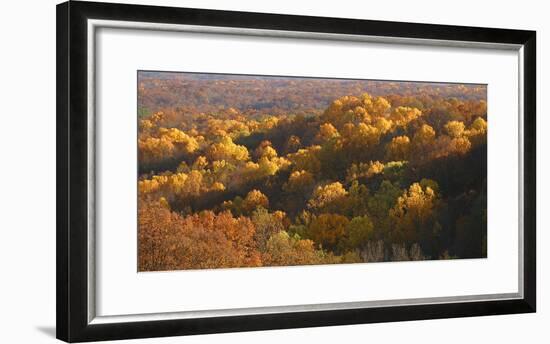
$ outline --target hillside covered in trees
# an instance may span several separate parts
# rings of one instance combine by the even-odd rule
[[[203,74],[140,72],[138,76],[138,184],[139,194],[138,211],[139,271],[345,263],[486,257],[486,215],[487,107],[485,85],[476,85]]]

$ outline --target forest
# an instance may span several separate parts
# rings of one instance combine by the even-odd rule
[[[487,85],[367,80],[360,80],[139,71],[138,76],[138,271],[147,271],[325,264],[472,258],[487,257]]]

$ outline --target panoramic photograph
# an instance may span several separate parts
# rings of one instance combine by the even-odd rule
[[[453,83],[202,73],[137,71],[138,229],[138,271],[153,271],[362,263],[487,258],[487,85]]]

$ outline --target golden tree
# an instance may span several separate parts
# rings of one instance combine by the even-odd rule
[[[418,241],[425,231],[429,231],[433,229],[433,225],[435,213],[434,213],[437,203],[437,197],[436,192],[433,188],[436,182],[426,180],[423,187],[420,183],[413,183],[397,200],[396,204],[389,211],[389,215],[393,222],[394,226],[394,241],[412,243]]]
[[[318,216],[314,219],[309,226],[307,233],[308,237],[318,244],[322,245],[323,248],[334,249],[344,237],[346,233],[346,227],[348,224],[349,220],[344,216],[336,214],[326,214],[326,213]]]

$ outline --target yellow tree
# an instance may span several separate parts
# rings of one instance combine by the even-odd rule
[[[350,182],[358,179],[359,178],[369,178],[375,175],[380,174],[384,172],[385,165],[379,161],[371,161],[368,163],[359,162],[358,164],[354,163],[347,169],[346,181]]]
[[[453,138],[457,138],[461,137],[464,133],[465,127],[464,123],[459,121],[449,121],[444,127],[448,135]]]
[[[391,113],[389,117],[397,126],[406,127],[409,123],[422,115],[422,113],[419,109],[410,107],[400,106],[396,108],[393,108]]]
[[[420,240],[427,235],[433,240],[436,236],[434,232],[438,227],[434,226],[435,216],[435,209],[437,205],[437,195],[435,189],[437,184],[433,181],[425,180],[421,183],[413,183],[397,200],[396,204],[389,211],[389,215],[392,220],[394,226],[392,235],[395,242],[403,242],[411,244]]]
[[[254,156],[259,159],[260,158],[264,158],[269,159],[276,158],[278,155],[276,150],[272,147],[272,143],[267,140],[263,140],[260,144],[256,149],[254,152]]]
[[[392,138],[391,142],[387,144],[386,149],[386,155],[389,160],[397,160],[395,161],[407,160],[409,159],[411,148],[411,143],[409,137],[405,135],[399,136]]]
[[[339,137],[340,135],[338,131],[332,124],[328,123],[323,123],[325,124],[320,125],[319,130],[316,137],[316,141],[322,143],[331,140],[331,139]]]
[[[379,143],[381,135],[380,131],[374,126],[363,123],[356,125],[349,123],[344,126],[342,133],[342,137],[344,141],[344,146],[348,149],[354,149],[358,151],[363,151],[368,148],[374,147]]]
[[[375,97],[372,101],[371,106],[368,110],[370,111],[368,112],[377,116],[382,116],[388,112],[390,110],[391,106],[390,102],[386,99],[382,97],[378,96],[380,97]]]
[[[321,164],[319,156],[321,150],[321,146],[311,146],[303,149],[299,149],[296,153],[289,154],[288,159],[292,162],[294,171],[298,171],[303,170],[307,171],[313,174],[318,174],[321,168]]]
[[[477,145],[487,141],[487,122],[483,118],[479,117],[473,121],[468,130],[465,131],[465,134],[471,142],[472,144]]]
[[[348,193],[340,182],[335,182],[326,185],[317,187],[308,203],[308,207],[324,212],[333,211],[337,212],[341,209],[345,202]]]
[[[269,206],[269,199],[261,191],[254,189],[247,194],[243,201],[242,206],[243,212],[248,214],[250,213],[259,207],[262,207],[268,210]]]
[[[434,148],[434,144],[436,140],[436,133],[434,129],[430,125],[424,124],[414,133],[412,142],[414,147],[413,149],[415,157],[420,161],[430,158],[430,154]]]
[[[221,160],[225,160],[231,162],[245,161],[249,159],[249,154],[247,148],[243,146],[235,144],[232,139],[228,136],[223,136],[218,142],[213,144],[208,148],[206,153],[207,157],[210,161]]]

